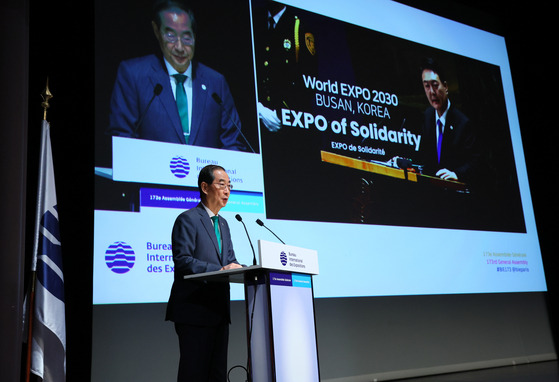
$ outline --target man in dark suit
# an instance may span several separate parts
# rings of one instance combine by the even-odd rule
[[[454,106],[450,101],[448,95],[448,85],[441,67],[433,59],[426,59],[421,68],[423,86],[430,106],[425,112],[424,130],[422,135],[420,149],[421,163],[424,167],[423,173],[436,176],[443,179],[469,182],[474,178],[480,155],[477,148],[476,135],[470,119]]]
[[[111,100],[108,134],[112,135],[233,150],[243,150],[244,146],[240,140],[240,133],[236,126],[240,127],[240,120],[229,87],[223,75],[198,62],[193,61],[195,48],[196,24],[192,11],[179,0],[158,0],[154,5],[152,27],[163,56],[150,55],[123,61],[119,66]],[[213,97],[214,92],[221,99],[222,105],[218,104]]]
[[[179,339],[180,357],[178,376],[178,381],[226,381],[228,336],[230,319],[230,295],[228,282],[212,282],[184,280],[183,276],[193,274],[237,268],[241,268],[236,259],[227,221],[218,214],[221,208],[225,207],[229,198],[231,185],[228,175],[222,167],[215,165],[210,165],[203,168],[200,172],[198,180],[201,202],[196,207],[182,213],[177,217],[172,232],[172,247],[174,263],[174,278],[166,314],[166,320],[173,321]]]

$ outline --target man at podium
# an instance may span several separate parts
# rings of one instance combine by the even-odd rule
[[[230,295],[228,282],[211,282],[182,279],[186,275],[230,269],[241,267],[236,259],[227,221],[217,213],[227,204],[231,188],[229,177],[222,167],[215,165],[209,165],[201,169],[198,180],[201,202],[196,207],[182,213],[177,217],[172,232],[172,247],[174,263],[174,278],[166,313],[166,320],[173,321],[179,341],[180,355],[178,381],[225,381],[227,369],[227,353],[230,317]]]
[[[425,93],[430,105],[425,112],[424,129],[419,151],[425,174],[436,176],[446,180],[454,180],[471,183],[476,174],[480,159],[476,130],[473,122],[452,103],[449,98],[449,86],[442,66],[431,58],[427,58],[422,63],[421,69],[422,81]]]
[[[156,0],[153,5],[152,28],[160,48],[160,52],[141,57],[131,58],[120,63],[111,97],[108,133],[113,136],[131,137],[148,140],[231,150],[245,150],[239,128],[241,122],[228,83],[223,75],[194,59],[196,44],[196,23],[193,12],[183,0]],[[214,96],[220,99],[219,103],[215,100]]]

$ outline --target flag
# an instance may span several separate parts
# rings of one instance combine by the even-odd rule
[[[42,131],[36,219],[32,265],[32,271],[35,276],[33,306],[31,311],[32,317],[32,334],[30,372],[42,378],[43,382],[62,382],[66,380],[66,337],[64,283],[59,226],[50,135],[50,127],[48,121],[42,120]]]

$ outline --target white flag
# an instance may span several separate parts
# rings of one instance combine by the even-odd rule
[[[36,271],[35,300],[33,310],[32,348],[31,353],[31,372],[42,378],[44,382],[64,382],[66,378],[66,336],[64,286],[57,205],[50,135],[50,127],[48,121],[43,121],[42,132],[37,205],[37,209],[32,266],[32,271]]]

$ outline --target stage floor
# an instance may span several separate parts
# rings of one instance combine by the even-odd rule
[[[492,382],[559,382],[559,365],[557,361],[547,361],[534,363],[471,371],[432,376],[403,379],[397,381],[420,382]]]

